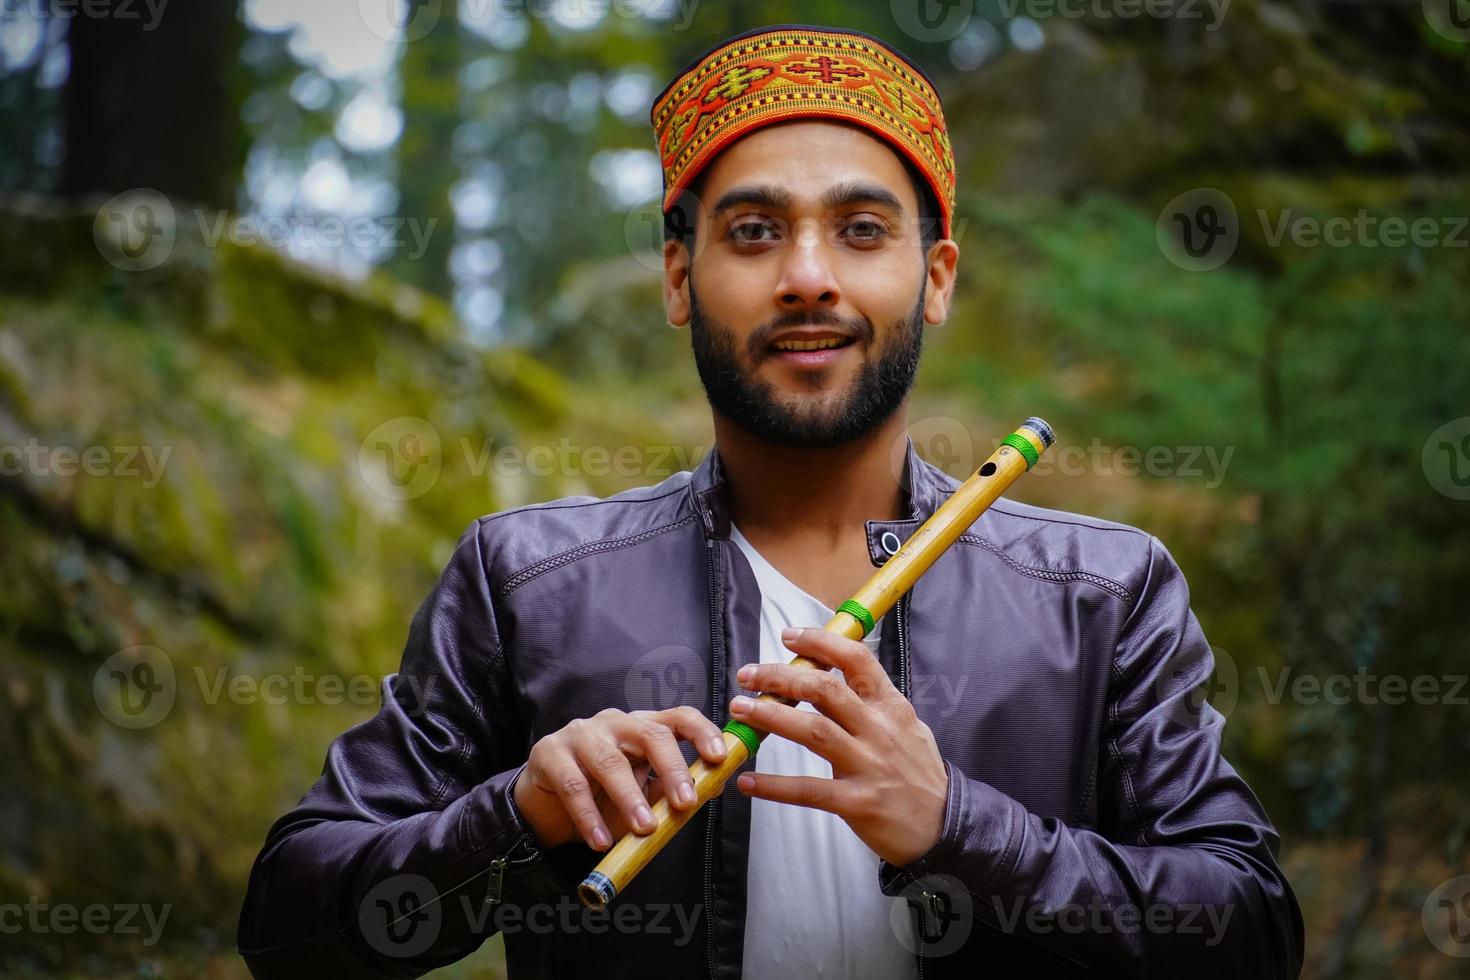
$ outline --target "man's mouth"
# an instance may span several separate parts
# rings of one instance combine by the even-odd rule
[[[856,337],[830,332],[814,335],[790,335],[774,340],[769,346],[770,354],[781,361],[799,367],[810,368],[823,367],[837,360],[845,349],[856,345]]]
[[[854,341],[849,337],[833,337],[813,340],[787,339],[775,341],[772,346],[776,351],[808,351],[840,348],[847,346]]]

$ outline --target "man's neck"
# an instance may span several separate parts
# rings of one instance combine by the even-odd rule
[[[906,414],[901,410],[869,435],[836,448],[812,449],[777,446],[756,437],[716,414],[714,427],[732,520],[749,539],[804,540],[815,547],[834,546],[869,519],[892,520],[903,518],[903,492],[899,480],[906,444]]]

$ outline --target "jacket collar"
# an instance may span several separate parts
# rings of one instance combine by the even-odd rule
[[[892,532],[900,543],[938,508],[941,498],[943,474],[921,458],[916,451],[911,437],[905,436],[905,457],[900,480],[905,500],[906,518],[898,521],[867,521],[869,547],[875,564],[881,564],[896,548],[892,538],[884,538],[884,532]],[[723,468],[717,444],[704,457],[692,473],[690,483],[690,501],[700,516],[706,538],[729,538],[731,522]]]

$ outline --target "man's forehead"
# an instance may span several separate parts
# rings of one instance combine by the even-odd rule
[[[913,193],[908,171],[891,146],[857,126],[833,121],[798,120],[775,124],[736,139],[713,160],[700,180],[700,197],[712,213],[743,202],[782,210],[806,204],[834,207],[858,201],[868,201],[905,210],[903,201]]]

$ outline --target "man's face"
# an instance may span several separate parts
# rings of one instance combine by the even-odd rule
[[[944,258],[932,261],[921,252],[916,197],[904,166],[888,144],[852,125],[803,120],[763,128],[731,144],[701,175],[693,262],[684,269],[666,252],[666,295],[671,323],[690,325],[696,364],[714,410],[762,439],[784,446],[834,446],[856,439],[889,419],[905,399],[918,364],[924,321],[942,323],[951,283],[954,243],[935,248]]]

